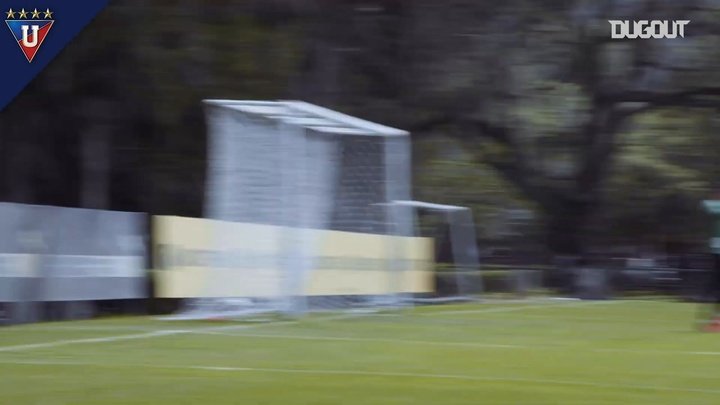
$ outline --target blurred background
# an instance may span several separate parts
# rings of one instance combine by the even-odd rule
[[[202,216],[207,135],[200,101],[205,98],[303,100],[412,132],[414,198],[473,208],[487,288],[517,289],[518,278],[507,276],[506,269],[542,270],[542,284],[562,288],[562,267],[588,263],[621,270],[622,280],[617,287],[628,290],[673,291],[695,297],[702,280],[691,277],[693,271],[707,268],[712,222],[700,204],[720,188],[720,2],[711,0],[441,1],[218,0],[210,2],[182,0],[131,1],[115,0],[0,114],[0,201],[145,212],[154,215]],[[657,40],[611,40],[608,19],[690,20],[684,38]],[[446,255],[442,239],[437,246],[440,263]]]

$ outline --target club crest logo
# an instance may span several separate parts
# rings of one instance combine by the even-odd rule
[[[12,8],[5,12],[6,16],[6,23],[18,45],[29,63],[33,60],[52,26],[54,22],[53,13],[49,8],[44,11],[39,11],[36,9],[27,12],[24,8],[19,11],[14,11]]]

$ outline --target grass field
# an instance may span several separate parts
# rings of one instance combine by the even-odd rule
[[[176,323],[147,318],[124,318],[41,324],[0,328],[0,404],[76,405],[89,404],[583,404],[720,404],[720,335],[696,332],[693,328],[696,305],[658,301],[616,301],[591,302],[549,301],[506,302],[423,307],[385,314],[363,315],[318,314],[297,322],[283,321],[256,323]]]

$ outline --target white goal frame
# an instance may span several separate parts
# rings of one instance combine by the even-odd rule
[[[408,200],[395,200],[388,204],[392,217],[398,218],[399,233],[417,235],[421,234],[418,229],[419,224],[418,211],[422,210],[440,214],[449,226],[450,234],[450,241],[454,264],[454,277],[457,289],[458,295],[448,299],[455,300],[467,300],[477,298],[483,291],[482,278],[479,277],[481,268],[474,221],[472,211],[469,207]],[[467,274],[474,274],[478,275],[476,284],[467,280]],[[408,223],[413,224],[413,230],[401,228]],[[408,214],[412,220],[407,222]]]
[[[316,260],[316,229],[393,236],[413,236],[410,213],[393,217],[393,227],[385,212],[376,205],[391,201],[411,199],[411,150],[409,133],[300,101],[264,101],[215,99],[204,100],[208,131],[208,165],[204,215],[207,219],[283,227],[282,237],[273,241],[282,253],[272,259],[274,270],[284,278],[279,300],[267,307],[269,311],[296,314],[307,312],[312,303],[301,293]],[[193,300],[196,308],[204,309],[221,308],[223,312],[253,312],[260,308],[256,300],[248,300],[243,297],[228,297],[224,299]],[[374,297],[386,302],[388,297]]]

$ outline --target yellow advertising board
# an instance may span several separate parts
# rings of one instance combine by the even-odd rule
[[[302,271],[302,294],[307,295],[367,295],[394,292],[425,293],[434,291],[432,238],[404,237],[322,230],[300,230],[268,225],[229,222],[194,218],[155,216],[153,220],[153,250],[157,297],[273,297],[296,292],[288,287],[291,281],[286,276],[291,268],[300,268],[289,254],[293,243],[301,243],[305,252],[310,249],[312,260],[303,261],[308,268]]]

